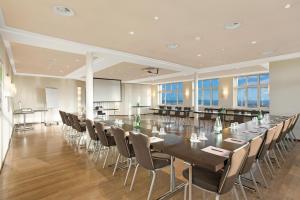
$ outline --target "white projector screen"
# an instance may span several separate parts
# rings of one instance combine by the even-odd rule
[[[102,79],[98,78],[94,78],[93,81],[94,84],[93,89],[93,96],[94,102],[104,102],[117,101],[121,101],[121,82],[120,80]]]

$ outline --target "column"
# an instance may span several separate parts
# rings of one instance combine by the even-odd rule
[[[194,111],[198,111],[198,75],[195,71],[194,78]],[[197,126],[198,124],[198,114],[194,113],[194,125]]]
[[[86,117],[91,120],[94,120],[93,107],[93,69],[92,65],[93,61],[93,54],[90,52],[89,51],[86,55]]]

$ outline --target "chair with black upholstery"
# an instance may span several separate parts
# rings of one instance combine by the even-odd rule
[[[97,134],[96,134],[94,126],[92,121],[88,119],[85,120],[87,129],[90,137],[90,139],[87,149],[88,151],[90,148],[91,143],[93,143],[93,158],[97,150],[99,150],[99,140]]]
[[[125,157],[129,162],[126,177],[124,182],[124,186],[125,186],[133,163],[133,159],[135,156],[135,155],[132,144],[129,143],[129,139],[126,134],[126,132],[122,129],[118,127],[112,127],[111,130],[111,132],[114,137],[118,151],[119,152],[113,173],[113,176],[115,173],[119,163],[120,157],[121,156]]]
[[[239,174],[239,173],[248,154],[249,148],[249,143],[246,144],[230,153],[229,158],[223,170],[217,171],[218,172],[213,172],[204,168],[197,166],[192,166],[192,186],[187,182],[185,185],[184,195],[184,199],[186,199],[187,188],[194,186],[205,191],[211,192],[216,194],[216,200],[219,200],[220,196],[221,195],[233,190],[235,195],[236,199],[239,199],[235,186],[235,181]],[[188,181],[189,177],[189,169],[185,169],[183,171],[183,175]]]
[[[80,143],[81,141],[84,137],[86,130],[86,124],[81,122],[80,121],[77,115],[73,115],[72,113],[71,117],[72,115],[72,119],[74,126],[74,128],[76,132],[79,139],[78,140],[77,147],[80,148]]]
[[[103,169],[106,165],[107,159],[112,148],[113,147],[117,146],[116,145],[114,137],[108,132],[103,123],[99,122],[95,122],[95,126],[97,137],[98,137],[101,144],[101,147],[98,154],[96,162],[96,164],[100,156],[101,150],[102,148],[106,148],[107,152],[106,151],[106,156],[103,165]]]
[[[155,152],[152,152],[150,148],[150,144],[149,137],[141,133],[138,133],[138,134],[130,132],[129,138],[132,143],[136,158],[136,159],[138,163],[135,170],[130,189],[130,191],[132,190],[139,165],[148,170],[152,173],[152,179],[150,189],[148,195],[147,200],[150,200],[151,198],[152,193],[156,177],[156,173],[161,169],[168,166],[171,166],[171,159],[169,155]]]

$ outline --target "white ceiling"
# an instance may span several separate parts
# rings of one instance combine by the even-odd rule
[[[52,0],[37,1],[31,0],[0,0],[0,5],[2,9],[4,19],[0,26],[0,30],[6,42],[14,42],[78,54],[84,54],[88,51],[93,51],[100,59],[94,63],[94,71],[99,71],[124,62],[147,66],[159,67],[164,69],[178,71],[172,74],[163,75],[157,79],[187,76],[196,72],[203,74],[211,72],[231,70],[235,67],[243,67],[256,66],[274,60],[286,59],[300,56],[300,12],[299,1],[293,0],[255,0],[249,1],[229,0],[225,1],[209,0],[200,1],[196,0],[185,1],[175,0],[154,0],[149,2],[136,0],[126,1],[108,0],[74,1],[61,0],[56,2]],[[64,5],[74,10],[75,15],[71,17],[64,17],[54,14],[53,5]],[[66,75],[70,78],[82,77],[84,70],[84,66]],[[225,30],[224,25],[230,22],[238,22],[242,24],[237,30]],[[130,82],[147,82],[148,78],[135,76]],[[170,49],[165,46],[171,43],[179,44],[177,49]],[[292,4],[289,9],[284,8],[287,3]],[[11,60],[15,56],[10,52]],[[258,70],[253,67],[253,73]],[[257,44],[252,44],[254,40]],[[155,20],[156,15],[159,19]],[[133,35],[128,33],[132,31]]]

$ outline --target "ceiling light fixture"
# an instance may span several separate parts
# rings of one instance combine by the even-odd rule
[[[287,4],[283,7],[286,9],[290,8],[291,6],[291,4]]]
[[[155,15],[154,20],[158,21],[156,20],[159,20],[159,18],[160,17],[156,16]]]
[[[196,35],[195,40],[199,41],[201,39],[198,35],[197,37]]]
[[[130,31],[129,34],[130,35],[134,35],[136,33],[134,31]]]
[[[228,30],[232,30],[236,29],[240,27],[240,23],[238,22],[231,22],[226,24],[225,23],[224,28]]]
[[[170,43],[172,44],[168,44],[167,47],[170,49],[176,49],[178,46],[178,44],[174,43]]]
[[[253,44],[253,45],[258,43],[256,42],[258,41],[252,41],[251,44]]]
[[[203,55],[201,54],[197,54],[198,57],[201,57]]]
[[[53,9],[54,13],[61,16],[68,16],[66,17],[74,16],[74,14],[75,14],[73,10],[69,8],[64,6],[58,5],[59,6],[54,6]]]

